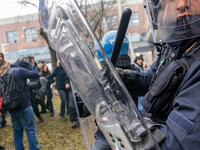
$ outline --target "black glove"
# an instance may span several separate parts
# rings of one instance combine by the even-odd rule
[[[123,81],[123,79],[134,80],[135,78],[135,72],[133,70],[127,69],[117,68],[116,67],[117,71],[122,79]]]

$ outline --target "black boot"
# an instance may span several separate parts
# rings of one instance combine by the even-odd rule
[[[41,116],[38,118],[41,123],[45,122],[44,121],[44,118],[43,120],[42,116]]]
[[[0,150],[5,150],[7,148],[5,148],[1,146],[0,145]]]

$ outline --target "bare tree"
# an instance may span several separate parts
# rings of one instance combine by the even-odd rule
[[[110,12],[111,8],[116,4],[116,0],[79,0],[79,5],[82,11],[86,18],[93,30],[96,34],[99,39],[101,39],[104,34],[105,30],[108,30],[116,29],[117,21],[116,19],[116,21],[112,20],[114,21],[109,20],[109,19],[114,17],[114,19],[116,15],[113,16],[114,13],[115,15],[115,12]],[[105,28],[106,25],[106,29]]]
[[[109,30],[116,29],[117,25],[117,19],[115,10],[113,11],[112,9],[113,5],[116,5],[116,0],[77,0],[80,7],[82,11],[93,30],[96,34],[99,40],[102,38],[105,32],[105,30]],[[55,68],[57,59],[56,54],[52,47],[50,45],[47,37],[45,31],[44,33],[41,27],[40,32],[40,34],[46,41],[48,45],[50,52],[52,64],[52,68]],[[34,6],[32,7],[37,7],[35,3],[38,2],[39,4],[39,0],[18,0],[18,3],[25,6],[30,5]]]
[[[42,36],[47,43],[48,45],[49,51],[50,49],[50,55],[52,64],[52,68],[53,70],[56,66],[57,59],[56,54],[56,53],[52,47],[50,46],[48,38],[46,34],[43,30],[44,29],[40,28],[40,32],[39,30],[41,36]],[[39,3],[39,0],[18,0],[17,3],[25,7],[28,5],[30,6],[37,7],[36,3]]]
[[[35,7],[36,7],[38,6],[34,3],[32,2],[34,1],[26,0],[18,0],[18,3],[24,6],[31,5]]]
[[[50,45],[48,38],[46,34],[43,30],[44,29],[40,28],[40,35],[44,38],[48,45],[48,47],[50,51],[51,60],[52,64],[52,69],[54,69],[55,68],[57,64],[57,60],[56,53],[52,47]]]

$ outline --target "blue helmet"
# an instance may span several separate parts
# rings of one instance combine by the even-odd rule
[[[102,46],[104,49],[108,57],[111,57],[112,52],[115,40],[117,33],[117,31],[115,30],[111,31],[110,31],[106,33],[103,37],[102,42],[101,41]],[[122,47],[120,53],[120,55],[123,55],[128,53],[129,45],[128,40],[129,39],[125,36]],[[104,60],[104,59],[100,51],[98,49],[98,54],[99,60]]]

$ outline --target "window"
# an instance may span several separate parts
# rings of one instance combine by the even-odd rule
[[[139,25],[139,21],[138,12],[133,12],[130,19],[129,26],[138,26]]]
[[[147,33],[136,33],[132,34],[130,38],[131,38],[131,42],[135,43],[138,42],[147,41],[146,34]]]
[[[106,30],[115,29],[117,26],[117,17],[115,16],[111,16],[109,17],[103,18],[103,22],[104,30]]]
[[[17,59],[21,57],[33,56],[37,56],[39,55],[41,56],[50,55],[50,49],[49,51],[48,47],[37,47],[39,48],[24,49],[20,50],[10,51],[6,52],[6,58],[9,60],[13,59]]]
[[[7,35],[7,43],[12,44],[13,43],[17,43],[18,41],[18,31],[10,31],[6,33]]]
[[[26,29],[24,30],[25,34],[25,40],[28,41],[33,41],[37,40],[37,33],[36,28],[28,28],[30,29]]]

